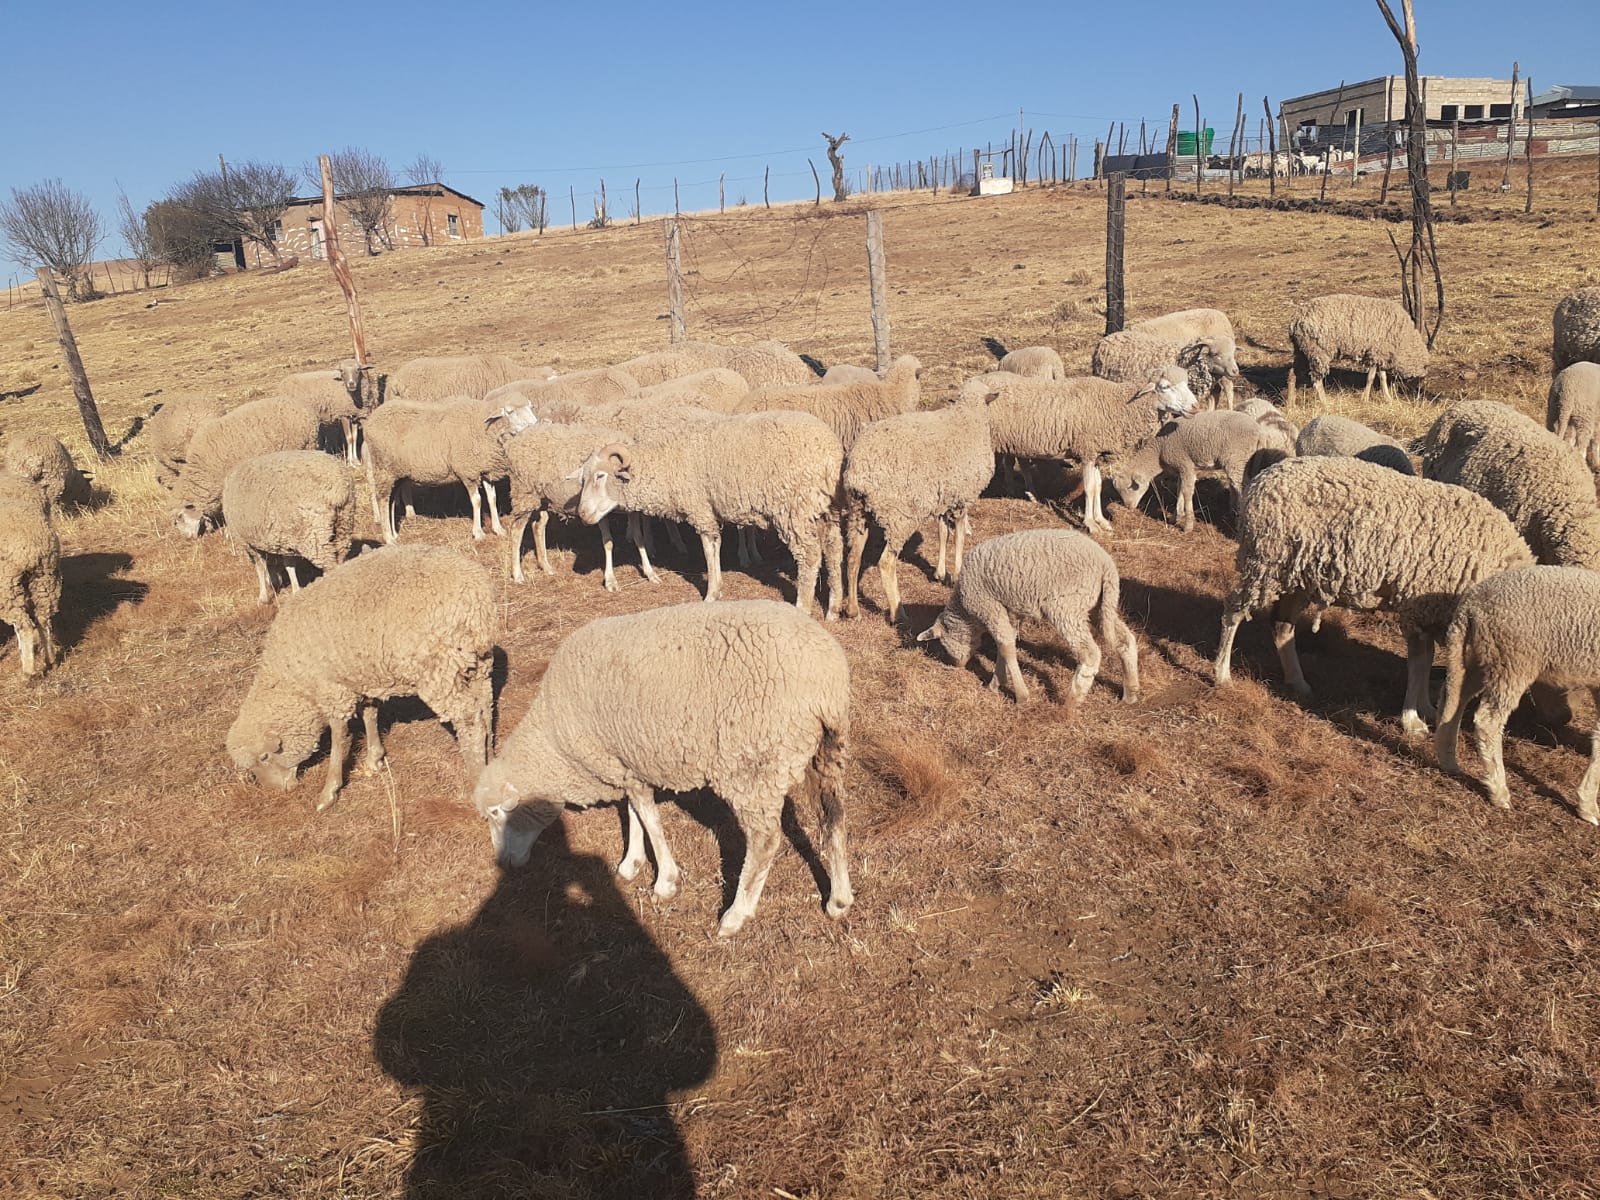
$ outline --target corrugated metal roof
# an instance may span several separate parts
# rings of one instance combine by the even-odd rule
[[[1600,101],[1600,85],[1557,85],[1547,92],[1535,97],[1529,102],[1529,106],[1539,106],[1568,101]]]

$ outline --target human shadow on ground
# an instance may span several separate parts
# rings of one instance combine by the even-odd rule
[[[492,893],[468,923],[431,936],[418,945],[399,986],[377,1014],[373,1046],[378,1065],[396,1081],[421,1093],[423,1107],[405,1191],[410,1200],[514,1196],[686,1199],[695,1195],[695,1182],[673,1113],[673,1096],[706,1081],[716,1064],[716,1038],[712,1020],[635,917],[605,862],[570,850],[559,821],[536,844],[529,866],[502,872]]]

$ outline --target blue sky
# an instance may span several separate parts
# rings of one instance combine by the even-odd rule
[[[1021,108],[1034,128],[1092,143],[1112,118],[1163,126],[1172,104],[1198,92],[1208,125],[1230,130],[1237,91],[1244,90],[1252,134],[1263,94],[1279,98],[1402,69],[1397,49],[1371,0],[1308,7],[1250,0],[1198,10],[1181,3],[1068,4],[809,3],[469,5],[405,0],[304,5],[20,1],[7,7],[6,119],[0,122],[0,192],[55,176],[89,195],[112,226],[118,182],[140,208],[215,158],[280,160],[295,168],[321,151],[362,144],[400,165],[422,149],[444,161],[446,182],[490,204],[499,186],[538,182],[552,193],[552,220],[568,220],[567,189],[576,186],[580,217],[603,174],[619,214],[642,176],[645,213],[670,210],[676,174],[685,209],[716,204],[717,174],[726,171],[729,205],[742,194],[759,202],[762,169],[770,163],[774,200],[811,194],[808,155],[827,179],[819,130],[850,132],[846,164],[902,160],[1006,138]],[[1528,20],[1481,0],[1416,0],[1424,73],[1507,77],[1515,57],[1538,91],[1557,83],[1600,83],[1600,23],[1593,0],[1546,0]],[[101,253],[121,252],[114,234]]]

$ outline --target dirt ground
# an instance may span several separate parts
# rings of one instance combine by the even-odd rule
[[[1196,533],[1113,506],[1124,610],[1141,643],[1145,700],[1124,707],[1114,658],[1084,704],[1062,702],[1072,665],[1046,629],[1025,630],[1023,664],[1037,695],[1021,707],[988,690],[989,657],[960,672],[912,640],[944,601],[920,545],[900,572],[909,618],[891,630],[869,573],[863,619],[831,626],[852,660],[855,757],[848,776],[856,907],[837,925],[822,916],[804,811],[747,931],[725,943],[713,931],[741,850],[715,799],[689,795],[665,810],[686,886],[670,904],[610,876],[621,840],[614,810],[567,814],[520,871],[497,873],[451,735],[413,703],[384,706],[391,771],[352,779],[336,808],[314,815],[321,760],[287,796],[241,783],[221,750],[272,616],[222,537],[179,538],[136,431],[156,404],[185,394],[260,397],[277,377],[348,353],[343,307],[327,270],[310,264],[80,305],[70,313],[120,460],[97,471],[102,507],[63,519],[62,663],[39,682],[22,682],[8,634],[0,655],[0,1186],[10,1197],[1059,1197],[1063,1196],[1480,1197],[1600,1195],[1597,836],[1566,805],[1585,765],[1590,707],[1559,731],[1517,717],[1506,747],[1514,809],[1502,814],[1400,734],[1401,643],[1389,618],[1336,614],[1301,644],[1316,700],[1303,706],[1281,691],[1266,630],[1244,627],[1232,687],[1214,690],[1209,669],[1234,553],[1221,488],[1206,484]],[[1103,322],[1103,192],[1055,189],[984,201],[923,194],[883,197],[895,348],[921,356],[930,400],[994,361],[991,347],[1050,342],[1083,371]],[[354,263],[377,360],[487,348],[579,369],[666,343],[661,225],[654,224],[468,243]],[[1395,292],[1386,221],[1157,201],[1133,190],[1127,249],[1130,316],[1215,304],[1240,327],[1248,393],[1282,389],[1291,307],[1324,291]],[[1565,209],[1441,227],[1450,308],[1425,397],[1363,404],[1347,377],[1330,407],[1409,435],[1454,397],[1489,396],[1543,415],[1553,299],[1595,275],[1596,224],[1577,191]],[[690,335],[729,342],[776,336],[825,363],[871,357],[861,202],[697,216],[685,228]],[[472,543],[463,501],[442,492],[401,535],[473,554],[501,580],[500,736],[515,727],[560,639],[590,618],[698,598],[702,565],[664,549],[664,583],[644,584],[623,550],[618,595],[602,591],[593,532],[555,527],[555,575],[509,585],[503,539]],[[29,304],[0,315],[0,429],[45,428],[86,449],[47,321]],[[1057,506],[993,497],[973,515],[977,538],[1063,522]],[[792,596],[791,566],[775,551],[755,574],[729,569],[730,597]]]

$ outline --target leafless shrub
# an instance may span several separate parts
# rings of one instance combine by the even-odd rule
[[[187,181],[175,187],[167,199],[186,209],[226,238],[238,238],[264,248],[276,263],[281,258],[276,239],[281,217],[294,197],[295,176],[280,164],[249,161],[212,172],[198,172]]]
[[[401,169],[408,182],[412,187],[441,183],[444,171],[442,161],[426,152],[419,152],[413,160]],[[432,191],[423,191],[421,206],[422,219],[420,232],[425,245],[431,245],[433,236],[431,213]]]
[[[382,249],[394,249],[392,195],[396,185],[394,173],[382,156],[359,147],[347,147],[330,156],[336,203],[342,206],[363,236],[368,254],[375,255]],[[320,191],[322,185],[320,164],[308,163],[303,169],[303,177],[314,190]]]
[[[103,234],[99,216],[86,197],[67,188],[58,178],[21,189],[12,189],[10,202],[0,203],[0,239],[14,258],[49,268],[65,280],[70,300],[76,301],[93,297],[93,287],[85,271]]]

